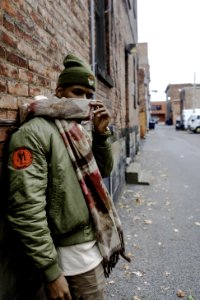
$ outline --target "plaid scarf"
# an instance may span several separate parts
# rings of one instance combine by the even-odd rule
[[[55,123],[62,137],[71,160],[79,182],[94,224],[96,238],[100,252],[103,258],[104,273],[106,277],[108,277],[112,269],[118,261],[120,255],[125,259],[130,262],[130,258],[125,255],[125,251],[123,235],[121,223],[112,200],[104,183],[91,149],[92,140],[87,131],[79,124],[73,120],[68,120],[67,112],[64,120],[59,118],[60,114],[56,110],[56,102],[54,101],[54,117],[57,113],[57,118],[55,118]],[[49,118],[49,101],[45,105],[46,109],[44,110],[44,101],[37,101],[29,105],[28,109],[32,116],[37,116],[41,115],[45,117],[44,112],[46,110],[46,114]],[[59,101],[59,109],[60,111],[60,106],[63,102]],[[71,102],[71,107],[73,110],[73,102]],[[63,118],[63,109],[62,112],[62,118]]]

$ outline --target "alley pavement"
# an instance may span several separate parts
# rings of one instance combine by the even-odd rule
[[[141,144],[140,151],[135,158],[150,175],[150,185],[126,185],[120,198],[116,204],[117,209],[123,225],[127,252],[133,261],[129,263],[121,259],[107,280],[106,291],[106,300],[174,300],[179,299],[200,300],[200,178],[200,134],[192,134],[185,131],[176,131],[173,126],[157,125],[155,130],[151,130]]]

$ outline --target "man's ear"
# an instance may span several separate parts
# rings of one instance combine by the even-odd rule
[[[59,85],[56,89],[56,95],[58,98],[62,98],[62,96],[63,88],[60,86]]]

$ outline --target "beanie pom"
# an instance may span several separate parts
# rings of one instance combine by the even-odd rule
[[[65,68],[69,68],[82,65],[81,61],[79,60],[78,59],[78,58],[72,55],[67,55],[64,60],[63,62],[63,66],[64,64]]]

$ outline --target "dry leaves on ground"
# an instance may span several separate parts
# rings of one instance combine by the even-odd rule
[[[148,225],[152,224],[152,220],[148,219],[147,219],[143,221],[145,222],[144,223]]]
[[[186,296],[185,292],[179,289],[176,294],[178,297],[182,298]]]

